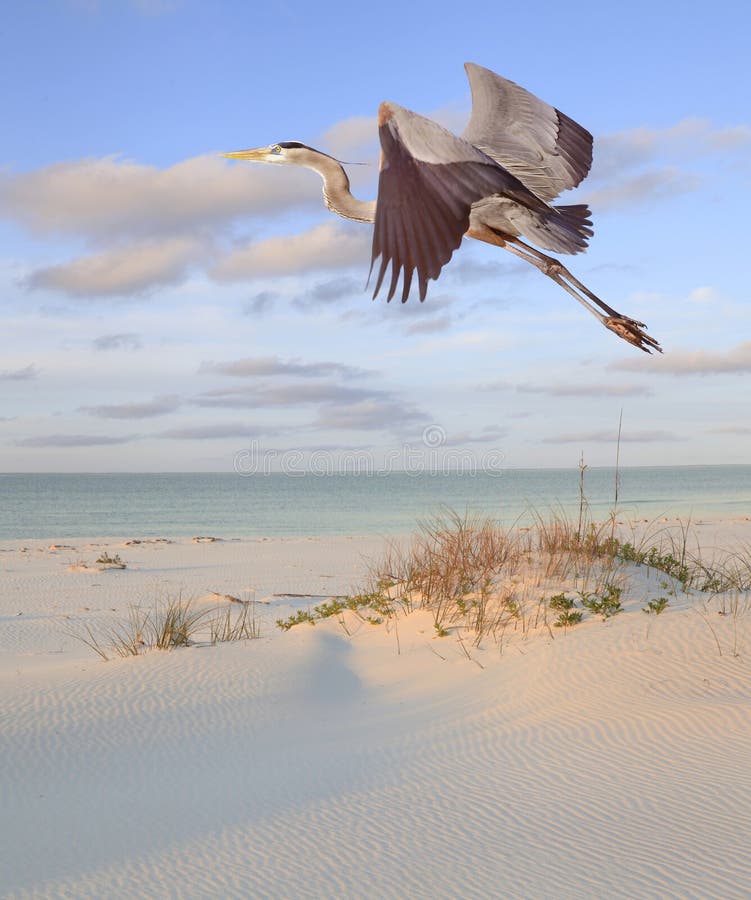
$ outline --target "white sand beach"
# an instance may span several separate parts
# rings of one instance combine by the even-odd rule
[[[0,543],[0,703],[2,725],[0,894],[4,897],[413,897],[697,897],[738,898],[751,896],[751,610],[722,615],[697,595],[675,592],[660,616],[643,614],[645,602],[665,591],[659,575],[642,565],[624,594],[623,612],[608,619],[588,615],[577,627],[538,629],[475,645],[459,628],[439,638],[430,613],[420,609],[376,625],[352,613],[282,631],[273,622],[330,596],[358,591],[384,539],[350,538],[145,542],[61,540]],[[171,595],[226,609],[238,606],[226,597],[255,602],[260,638],[213,645],[204,640],[184,648],[104,661],[78,636],[126,622],[128,607]],[[707,548],[751,542],[751,524],[696,527]],[[125,562],[125,569],[101,569],[95,562],[104,552]]]

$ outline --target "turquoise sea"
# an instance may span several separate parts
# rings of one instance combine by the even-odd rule
[[[511,469],[472,473],[302,474],[100,474],[0,474],[0,539],[61,539],[87,537],[175,537],[211,535],[220,537],[401,534],[413,531],[417,522],[446,509],[488,515],[507,526],[530,518],[533,510],[546,516],[552,509],[575,517],[579,502],[579,470],[575,469]],[[621,518],[657,519],[665,516],[690,519],[751,517],[751,466],[628,467],[620,470],[618,513]],[[613,468],[586,468],[585,493],[593,519],[605,519],[613,508],[615,477]]]

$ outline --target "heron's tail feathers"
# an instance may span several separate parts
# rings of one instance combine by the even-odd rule
[[[548,216],[535,216],[532,222],[526,223],[524,233],[533,243],[549,251],[568,254],[576,254],[584,251],[593,232],[590,209],[584,203],[574,205],[561,205],[553,206]]]

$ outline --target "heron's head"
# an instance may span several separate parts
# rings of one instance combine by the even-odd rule
[[[274,164],[305,166],[312,157],[325,155],[297,141],[289,141],[275,144],[265,147],[223,153],[222,156],[226,158]]]

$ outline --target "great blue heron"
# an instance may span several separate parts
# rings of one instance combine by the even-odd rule
[[[374,296],[378,294],[390,264],[391,272],[387,300],[392,300],[402,274],[402,303],[409,297],[413,274],[417,273],[420,301],[425,300],[428,279],[436,279],[465,235],[501,247],[530,263],[561,286],[615,334],[644,351],[661,350],[658,342],[645,332],[645,324],[621,314],[599,299],[558,261],[520,240],[522,235],[546,250],[558,253],[582,253],[593,231],[587,205],[549,205],[562,191],[577,186],[588,173],[592,159],[592,135],[573,120],[514,83],[476,64],[466,63],[474,103],[469,123],[460,138],[429,119],[388,101],[380,104],[378,119],[381,155],[377,201],[364,202],[354,197],[343,165],[332,157],[295,140],[223,154],[228,158],[311,168],[323,178],[323,199],[328,209],[342,217],[375,224],[372,248],[371,273],[379,257]]]

